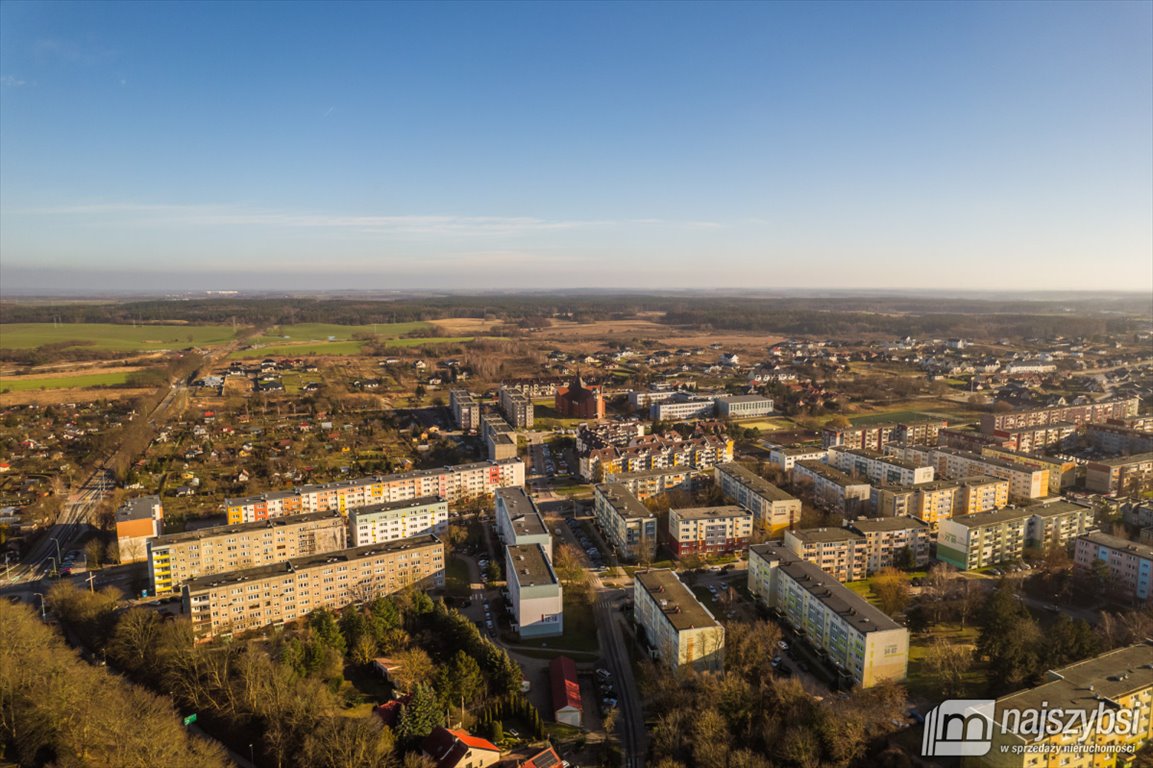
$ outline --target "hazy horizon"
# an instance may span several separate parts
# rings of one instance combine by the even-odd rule
[[[0,3],[0,294],[205,290],[476,290],[761,288],[770,289],[1153,291],[1153,3],[379,3],[216,4]]]

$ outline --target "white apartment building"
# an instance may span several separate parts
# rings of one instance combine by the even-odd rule
[[[899,568],[924,567],[929,563],[932,538],[932,531],[928,524],[916,518],[860,518],[849,525],[850,529],[861,535],[865,541],[866,561],[866,572],[871,575],[884,568],[893,567]]]
[[[521,638],[532,638],[558,636],[564,633],[563,616],[563,591],[558,578],[552,567],[550,558],[540,544],[505,546],[505,571],[515,628]]]
[[[1092,528],[1094,520],[1093,509],[1079,505],[1061,501],[1022,508],[1008,508],[993,512],[961,516],[941,523],[938,539],[937,558],[962,570],[979,568],[1017,560],[1021,558],[1026,547],[1045,549],[1052,547],[1065,547],[1075,538]]]
[[[935,471],[933,466],[907,460],[868,449],[844,449],[832,446],[829,450],[829,464],[847,474],[865,477],[875,484],[910,485],[932,482],[935,478]]]
[[[815,565],[838,581],[860,581],[868,576],[868,549],[865,537],[856,531],[843,527],[826,527],[822,528],[791,530],[785,532],[783,543],[785,549],[800,558]]]
[[[707,556],[729,552],[744,548],[752,534],[753,514],[738,506],[721,506],[681,509],[670,509],[668,519],[669,546],[677,558],[693,555]]]
[[[286,560],[280,564],[199,577],[185,582],[182,589],[183,613],[191,617],[193,631],[197,640],[283,624],[308,615],[311,611],[324,607],[336,608],[390,594],[414,585],[442,587],[444,582],[444,545],[432,535]]]
[[[631,561],[651,561],[655,559],[658,540],[657,519],[655,513],[650,510],[622,484],[610,483],[594,486],[594,513],[600,529],[621,558]]]
[[[854,479],[842,471],[823,463],[815,461],[797,461],[793,468],[793,483],[811,485],[814,498],[818,503],[826,505],[848,517],[854,517],[867,508],[870,501],[872,489],[870,483]]]
[[[641,501],[650,497],[674,490],[692,490],[695,478],[701,472],[691,467],[662,468],[632,472],[620,472],[608,471],[604,472],[604,484],[620,484]]]
[[[642,629],[652,656],[673,669],[691,665],[699,672],[723,672],[725,630],[711,613],[680,580],[673,570],[662,569],[636,572],[634,580],[634,617]]]
[[[716,405],[711,398],[682,396],[654,403],[650,407],[650,418],[655,421],[676,421],[693,419],[710,418],[714,415]]]
[[[819,568],[795,555],[778,542],[752,546],[749,551],[748,588],[757,600],[767,607],[779,611],[792,626],[805,633],[807,640],[827,653],[830,660],[847,676],[865,689],[886,681],[902,681],[907,675],[909,631],[843,586]]]
[[[499,401],[500,409],[509,423],[516,429],[532,429],[534,422],[534,405],[532,399],[519,390],[507,388],[502,386],[499,391]]]
[[[285,561],[289,559],[345,549],[348,545],[344,519],[337,511],[293,516],[245,524],[216,526],[178,533],[159,536],[148,541],[147,548],[150,578],[154,595],[167,594],[178,589],[186,581],[208,575],[251,568]]]
[[[772,536],[799,523],[802,509],[801,501],[738,463],[725,463],[714,466],[715,481],[725,496],[753,514],[755,525]]]
[[[794,446],[768,445],[770,462],[777,465],[787,473],[791,473],[797,461],[813,461],[824,462],[828,457],[828,449],[817,446]]]
[[[960,479],[977,475],[985,475],[1008,480],[1010,497],[1022,499],[1044,498],[1049,492],[1049,470],[1002,461],[966,451],[946,447],[890,446],[888,450],[893,454],[917,463],[923,462],[935,466],[938,474],[945,479]]]
[[[354,547],[430,534],[441,535],[448,527],[448,503],[437,497],[425,497],[420,499],[379,504],[355,509],[349,512],[349,525]]]
[[[540,544],[551,562],[552,552],[552,539],[536,504],[522,488],[499,489],[495,494],[495,514],[497,531],[503,544],[512,546]]]
[[[450,504],[493,493],[499,488],[525,485],[524,463],[519,458],[498,461],[470,463],[437,469],[422,470],[316,485],[308,485],[289,491],[276,492],[243,498],[225,500],[228,523],[233,524],[313,512],[339,511],[344,515],[351,509],[376,504],[435,496],[442,498]]]
[[[480,406],[471,393],[462,389],[455,389],[450,391],[450,407],[454,421],[460,429],[467,431],[479,428]]]

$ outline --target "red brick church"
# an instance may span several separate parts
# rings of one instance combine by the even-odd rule
[[[560,417],[567,418],[602,419],[605,415],[605,406],[600,387],[587,387],[578,371],[569,386],[558,386],[555,395],[555,409]]]

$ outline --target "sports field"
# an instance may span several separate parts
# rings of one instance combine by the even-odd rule
[[[103,386],[118,386],[125,383],[132,371],[121,372],[68,376],[39,377],[31,376],[0,376],[0,392],[5,391],[13,392],[35,390],[83,388]]]
[[[91,347],[116,351],[146,351],[194,346],[212,346],[227,343],[235,337],[233,327],[225,325],[149,325],[21,323],[17,324],[0,324],[0,349],[28,349],[50,344],[73,342]]]

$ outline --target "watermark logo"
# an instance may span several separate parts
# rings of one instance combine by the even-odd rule
[[[926,717],[921,751],[925,757],[978,757],[986,755],[992,747],[995,733],[1010,735],[1011,739],[1002,741],[1000,751],[1018,754],[1037,752],[1133,752],[1133,744],[1110,745],[1090,743],[1094,737],[1133,737],[1140,731],[1142,720],[1139,707],[1125,709],[1100,700],[1092,708],[1072,708],[1050,707],[1048,701],[1042,701],[1039,708],[997,708],[994,700],[977,699],[973,700],[948,700],[935,707]]]
[[[996,700],[984,699],[968,700],[947,700],[930,711],[925,721],[922,745],[922,754],[927,757],[982,756],[988,753],[992,744]]]

